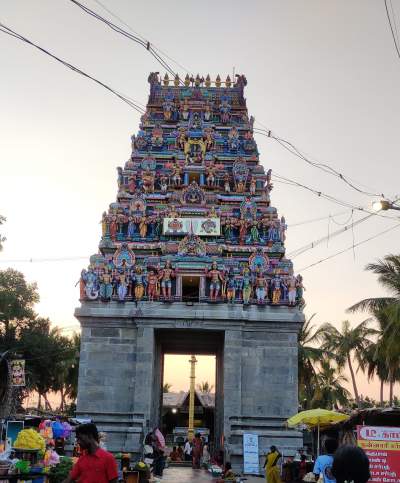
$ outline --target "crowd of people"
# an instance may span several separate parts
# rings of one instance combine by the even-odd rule
[[[324,450],[322,454],[317,457],[312,467],[312,471],[308,471],[309,460],[304,452],[299,455],[300,459],[295,472],[291,471],[293,467],[284,464],[282,478],[281,477],[279,462],[282,455],[275,446],[271,446],[269,453],[266,456],[265,465],[264,465],[267,483],[282,483],[282,481],[289,483],[313,482],[318,483],[367,483],[370,477],[369,462],[367,455],[361,448],[353,446],[343,446],[339,447],[338,441],[332,438],[327,438],[324,443]]]

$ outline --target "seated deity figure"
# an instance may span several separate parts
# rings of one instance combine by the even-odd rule
[[[149,301],[153,301],[157,298],[158,278],[157,274],[153,268],[149,268],[147,275],[147,291],[148,299]]]
[[[267,295],[267,290],[268,284],[266,279],[264,275],[260,269],[258,267],[256,274],[255,285],[256,289],[255,289],[257,301],[258,304],[263,304],[265,303],[265,299]]]
[[[229,271],[227,276],[226,287],[226,292],[227,302],[233,304],[235,301],[235,297],[237,285],[236,283],[234,271],[232,267],[231,267]]]
[[[161,147],[163,144],[163,129],[158,125],[157,125],[153,128],[151,140],[152,146],[157,147]]]
[[[161,280],[161,287],[164,300],[171,300],[172,296],[172,279],[174,276],[174,271],[171,265],[170,260],[166,260],[164,267],[158,273],[158,280]]]
[[[232,151],[236,151],[239,147],[239,133],[236,127],[234,125],[229,132],[228,135],[228,145],[230,150]]]
[[[163,194],[167,193],[168,189],[168,177],[166,176],[161,176],[160,181],[160,187],[161,191]]]
[[[211,279],[210,286],[210,297],[211,301],[216,301],[220,290],[221,288],[221,282],[223,282],[223,279],[221,273],[218,269],[216,261],[213,261],[211,266],[211,270],[207,273],[207,276]]]
[[[99,292],[99,280],[98,276],[94,270],[92,266],[90,266],[87,272],[83,273],[82,276],[84,284],[84,293],[89,300],[94,300],[98,298]]]
[[[173,165],[172,172],[172,181],[174,186],[180,186],[182,182],[181,176],[182,172],[182,169],[178,163],[176,163]]]
[[[155,177],[154,173],[150,171],[150,168],[146,168],[146,169],[143,173],[142,171],[142,176],[143,188],[146,193],[153,193],[154,191],[154,187]]]
[[[100,275],[100,296],[103,301],[108,301],[111,299],[113,291],[112,280],[112,276],[107,267],[105,267],[103,271]]]

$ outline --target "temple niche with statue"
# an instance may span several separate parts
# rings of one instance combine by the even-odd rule
[[[215,401],[215,444],[223,447],[233,464],[240,464],[242,452],[240,438],[244,428],[258,433],[267,446],[274,442],[289,449],[298,443],[299,435],[284,428],[282,421],[297,410],[297,333],[302,321],[303,287],[301,275],[294,276],[292,262],[285,257],[286,221],[271,204],[272,171],[261,166],[253,130],[254,118],[248,115],[244,91],[247,82],[244,74],[223,81],[218,77],[170,79],[151,72],[149,77],[150,93],[146,110],[141,119],[139,130],[131,139],[132,152],[124,167],[117,167],[117,198],[103,214],[99,252],[91,257],[89,267],[82,271],[80,285],[81,306],[75,312],[82,325],[82,346],[77,415],[91,417],[110,434],[116,450],[139,451],[143,436],[148,429],[160,425],[162,358],[165,353],[217,354],[217,389]]]

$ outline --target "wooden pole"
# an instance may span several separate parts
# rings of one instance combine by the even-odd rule
[[[191,365],[190,374],[190,382],[189,405],[189,412],[188,435],[188,440],[192,442],[194,435],[194,413],[195,391],[195,381],[196,377],[195,372],[195,365],[197,362],[195,355],[192,355],[189,361]]]

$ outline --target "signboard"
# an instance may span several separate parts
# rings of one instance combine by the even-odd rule
[[[259,475],[259,461],[258,438],[258,434],[243,433],[243,460],[244,462],[243,473],[248,474],[254,474]]]
[[[14,386],[25,386],[25,360],[20,359],[10,360],[11,378],[11,385]]]
[[[24,422],[22,421],[7,421],[6,432],[6,440],[10,440],[9,441],[12,447],[20,431],[24,429]]]
[[[398,483],[400,480],[400,427],[357,426],[357,438],[358,446],[364,449],[369,459],[371,478],[369,481],[379,483]]]
[[[163,235],[185,235],[189,233],[199,236],[220,236],[220,218],[164,218],[163,223]]]

